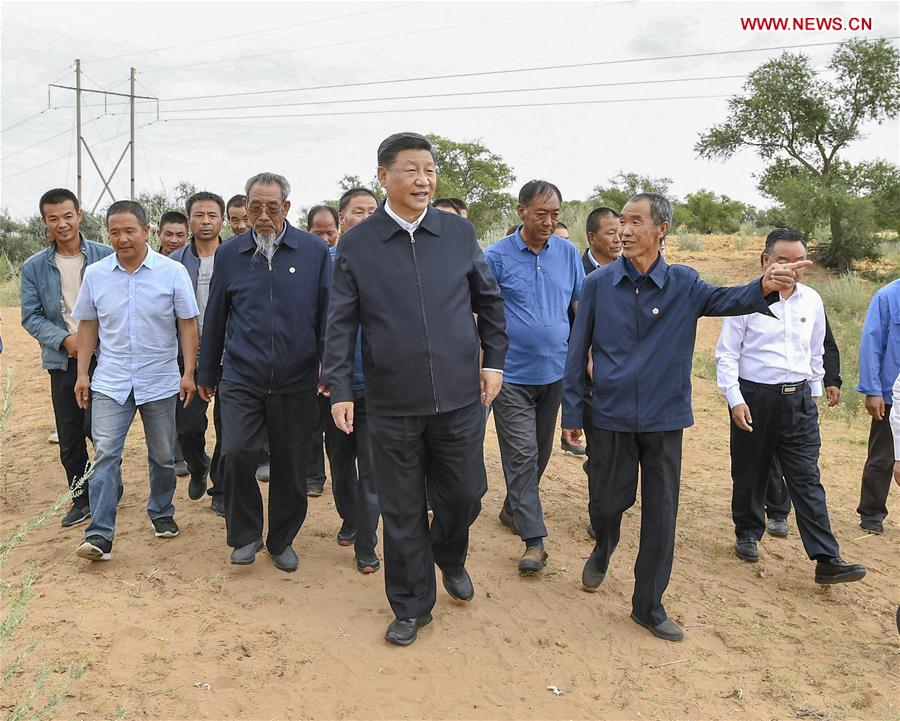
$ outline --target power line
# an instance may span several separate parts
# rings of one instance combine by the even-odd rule
[[[50,82],[55,82],[58,78],[69,74],[72,68],[71,64],[66,67],[63,75],[59,74],[64,71],[59,71],[52,73],[50,77],[28,86],[10,95],[5,95],[3,100],[6,104],[11,100],[18,97],[32,89]]]
[[[45,108],[40,111],[24,119],[2,129],[0,133],[4,133],[32,120],[47,112],[56,109],[54,108]]]
[[[87,62],[95,63],[153,53],[164,52],[189,47],[194,47],[205,44],[235,39],[243,39],[250,36],[300,27],[336,20],[340,20],[365,15],[392,11],[413,3],[401,3],[390,7],[332,16],[285,25],[246,32],[187,42],[160,48],[149,49],[101,58],[87,59]]]
[[[461,106],[449,107],[423,107],[396,109],[324,112],[320,113],[286,114],[255,115],[249,116],[233,116],[178,118],[164,118],[159,122],[198,121],[206,121],[291,118],[346,116],[447,111],[493,109],[565,106],[606,104],[678,100],[709,99],[726,98],[730,95],[701,95],[697,96],[677,96],[642,98],[544,102],[490,105]]]
[[[551,86],[531,88],[522,88],[428,94],[333,100],[305,101],[284,103],[193,108],[181,108],[169,110],[161,110],[160,113],[201,112],[305,106],[310,106],[406,100],[412,100],[470,96],[479,96],[501,94],[523,93],[624,86],[661,84],[674,82],[707,81],[746,78],[745,74],[731,75],[677,78],[640,81],[630,81]],[[108,115],[122,115],[126,113],[114,112]],[[151,111],[141,111],[145,114]]]
[[[159,102],[175,102],[189,100],[200,100],[231,97],[238,97],[329,89],[337,89],[388,84],[500,75],[553,70],[562,70],[620,64],[694,58],[733,54],[836,45],[841,44],[836,41],[832,42],[797,44],[746,49],[704,52],[685,54],[599,61],[485,71],[399,78],[381,80],[305,86],[272,90],[252,91],[194,96],[184,96],[173,98],[161,98]],[[900,36],[892,36],[878,39],[897,40]]]

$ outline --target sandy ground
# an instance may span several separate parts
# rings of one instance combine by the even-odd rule
[[[30,533],[3,565],[5,619],[29,569],[37,573],[26,619],[5,648],[4,665],[35,643],[1,691],[4,716],[38,687],[35,707],[44,706],[51,692],[67,688],[67,695],[46,716],[70,719],[152,718],[173,719],[671,719],[900,718],[900,649],[893,613],[900,598],[900,493],[893,489],[885,536],[863,535],[855,511],[867,429],[864,419],[851,424],[824,410],[822,467],[833,527],[847,559],[866,563],[869,575],[861,583],[818,588],[792,519],[788,539],[763,539],[759,564],[746,564],[733,557],[726,410],[712,380],[694,379],[696,426],[685,433],[683,480],[675,562],[665,605],[688,633],[681,645],[657,640],[628,619],[640,520],[638,506],[625,516],[620,546],[601,592],[591,595],[579,590],[580,569],[592,545],[585,531],[587,492],[580,459],[556,450],[542,483],[550,561],[541,578],[521,578],[515,568],[522,546],[496,521],[504,486],[492,422],[485,446],[489,484],[482,514],[472,529],[469,568],[478,592],[475,602],[460,609],[440,589],[434,621],[407,650],[388,646],[381,638],[391,616],[384,594],[382,573],[364,577],[355,571],[352,551],[338,546],[334,537],[339,525],[330,494],[310,501],[310,514],[294,546],[302,558],[299,573],[282,574],[264,555],[250,568],[229,565],[223,522],[209,511],[207,502],[190,502],[183,482],[175,495],[182,535],[172,540],[155,539],[145,513],[146,463],[140,424],[136,423],[127,443],[124,470],[126,487],[112,562],[90,564],[73,555],[84,528],[60,529],[57,517]],[[46,443],[53,424],[47,375],[40,369],[38,348],[17,323],[18,309],[5,309],[3,365],[13,374],[13,408],[2,440],[2,538],[49,507],[65,486],[56,448]],[[754,249],[735,252],[725,240],[700,254],[670,254],[722,279],[746,280],[755,272]],[[698,348],[713,348],[720,322],[702,320]],[[85,664],[86,673],[66,686],[62,671],[70,664]],[[60,664],[42,683],[38,678],[42,666]]]

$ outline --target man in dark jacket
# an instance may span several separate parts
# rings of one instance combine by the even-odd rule
[[[483,462],[484,408],[499,392],[507,343],[503,302],[468,220],[429,207],[437,178],[429,141],[419,134],[401,133],[388,137],[378,149],[378,176],[389,197],[369,219],[349,230],[338,245],[323,373],[329,386],[335,423],[342,432],[352,432],[354,411],[352,382],[357,328],[362,327],[362,355],[376,484],[382,511],[386,592],[395,616],[384,637],[393,644],[408,645],[415,641],[418,629],[429,623],[436,598],[435,563],[441,568],[445,590],[459,603],[471,601],[475,591],[465,568],[469,528],[479,513],[487,482]],[[425,499],[425,476],[434,517],[429,529]],[[485,354],[479,367],[479,349]]]
[[[644,192],[630,199],[621,212],[622,257],[586,277],[568,351],[564,383],[562,427],[569,441],[578,441],[583,424],[584,382],[589,350],[593,360],[593,389],[589,452],[589,512],[597,543],[582,572],[582,588],[594,592],[602,583],[618,541],[622,514],[635,503],[639,467],[642,499],[640,548],[635,566],[635,584],[631,618],[660,638],[677,642],[684,637],[681,628],[669,618],[662,604],[673,561],[683,429],[692,425],[690,372],[699,316],[741,315],[754,312],[768,313],[768,304],[777,300],[776,291],[796,284],[796,269],[810,265],[810,261],[768,266],[763,277],[743,286],[722,289],[703,282],[694,268],[667,264],[659,251],[672,222],[672,204],[662,195]]]
[[[78,229],[83,216],[77,196],[67,189],[57,188],[46,192],[39,201],[39,208],[50,244],[26,260],[21,269],[21,320],[23,327],[41,344],[42,364],[50,376],[51,397],[59,443],[60,458],[72,493],[73,504],[62,520],[62,527],[70,527],[86,521],[91,516],[87,483],[79,480],[84,476],[89,461],[86,443],[91,427],[90,410],[79,408],[74,393],[77,371],[76,321],[71,314],[82,284],[85,268],[114,252],[110,246],[85,239]],[[97,363],[93,358],[88,369],[91,376]]]
[[[247,180],[246,191],[251,230],[223,244],[218,251],[205,315],[197,380],[201,395],[208,403],[218,386],[222,428],[220,467],[225,490],[225,517],[232,564],[251,564],[262,547],[263,507],[255,472],[267,436],[269,442],[271,474],[269,490],[267,549],[278,569],[294,572],[300,563],[291,545],[306,516],[305,470],[308,462],[326,312],[331,274],[331,260],[325,243],[320,238],[292,227],[287,221],[289,184],[281,175],[263,172]]]
[[[222,241],[220,235],[224,220],[225,203],[221,196],[207,191],[199,191],[186,200],[186,209],[191,231],[190,242],[171,253],[170,258],[185,266],[192,283],[199,309],[198,328],[202,340],[203,321],[214,271],[215,255]],[[218,467],[221,443],[221,423],[219,403],[215,402],[213,414],[216,437],[212,460],[207,453],[205,434],[208,427],[207,411],[208,405],[202,398],[196,398],[187,407],[176,405],[176,426],[179,446],[190,474],[188,493],[191,500],[199,500],[207,491],[207,478],[211,479],[212,484],[208,492],[211,498],[211,510],[219,516],[224,516],[224,500]],[[179,355],[179,363],[183,371],[184,359]]]

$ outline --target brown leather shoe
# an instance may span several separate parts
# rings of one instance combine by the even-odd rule
[[[540,546],[527,547],[524,553],[518,564],[518,569],[521,574],[529,575],[537,573],[545,567],[548,557],[548,553]]]

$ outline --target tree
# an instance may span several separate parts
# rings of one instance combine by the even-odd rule
[[[743,203],[731,199],[725,195],[717,195],[711,191],[700,189],[694,193],[688,194],[682,203],[678,203],[675,207],[674,216],[674,225],[683,226],[689,231],[701,233],[734,233],[738,231],[748,209]]]
[[[667,177],[652,178],[648,176],[643,176],[632,172],[626,173],[620,170],[617,175],[609,179],[607,186],[595,186],[593,197],[602,205],[617,211],[621,210],[630,198],[641,192],[653,192],[668,195],[669,189],[673,181]]]
[[[383,201],[385,197],[385,191],[378,181],[377,176],[373,177],[369,183],[363,182],[359,176],[351,175],[344,175],[338,183],[341,193],[342,194],[351,189],[360,187],[368,189],[372,191],[379,202]],[[326,200],[326,204],[333,205],[336,209],[338,206],[338,200],[331,202]]]
[[[513,169],[504,162],[501,156],[490,151],[481,141],[459,142],[434,134],[428,134],[428,138],[431,143],[438,173],[435,197],[453,197],[465,200],[468,206],[468,217],[477,227],[484,228],[502,221],[515,206],[515,198],[505,190],[516,180]]]
[[[854,175],[854,166],[841,161],[838,154],[860,136],[863,123],[894,118],[900,110],[900,86],[897,82],[900,54],[884,39],[875,41],[851,40],[839,45],[827,66],[834,75],[834,80],[819,79],[805,55],[785,53],[753,70],[744,86],[744,94],[729,99],[729,119],[702,134],[694,148],[700,157],[727,159],[740,149],[752,148],[770,165],[760,180],[760,190],[783,204],[789,216],[814,215],[828,222],[831,239],[821,258],[827,266],[843,270],[849,268],[855,258],[870,251],[871,242],[860,234],[859,221],[870,216],[874,228],[874,200],[863,196],[847,180]]]

